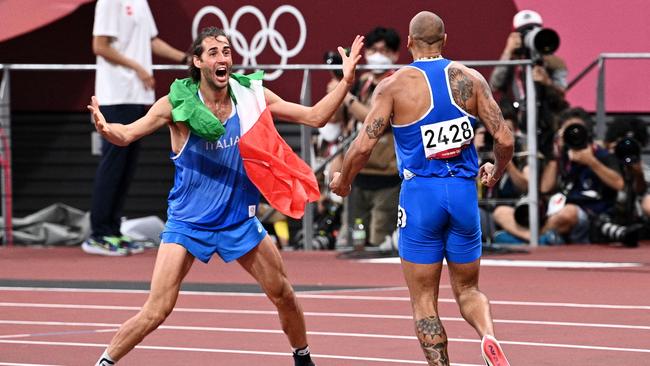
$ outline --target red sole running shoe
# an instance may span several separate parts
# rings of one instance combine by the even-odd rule
[[[485,361],[487,366],[510,366],[509,362],[508,362],[502,349],[496,339],[491,336],[487,335],[483,337],[481,344],[482,355]]]

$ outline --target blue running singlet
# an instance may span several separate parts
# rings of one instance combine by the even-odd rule
[[[454,102],[448,80],[451,61],[443,58],[421,61],[416,61],[407,66],[419,70],[425,78],[431,94],[430,108],[420,120],[404,125],[392,125],[394,134],[399,173],[403,179],[400,194],[398,218],[399,238],[398,242],[400,256],[405,260],[413,263],[426,264],[438,263],[445,258],[450,262],[461,263],[473,262],[481,256],[481,234],[475,178],[478,172],[478,156],[473,145],[474,129],[476,118],[463,110]]]
[[[476,118],[463,110],[456,105],[451,94],[447,74],[451,61],[443,58],[423,61],[417,61],[407,66],[419,70],[426,78],[432,97],[429,111],[420,119],[409,124],[403,125],[392,125],[395,141],[399,175],[403,178],[411,174],[422,177],[457,177],[474,178],[478,171],[478,158],[477,153],[472,143]]]
[[[210,142],[190,133],[188,140],[178,155],[172,157],[175,167],[174,185],[168,196],[168,222],[181,223],[194,229],[207,230],[217,230],[235,225],[255,216],[260,195],[258,190],[247,177],[239,151],[240,125],[238,114],[234,112],[224,124],[225,134],[216,141]]]

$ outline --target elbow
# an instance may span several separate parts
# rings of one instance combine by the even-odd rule
[[[614,182],[614,186],[613,188],[618,191],[623,191],[625,187],[625,183],[622,177],[618,176]]]
[[[92,47],[93,53],[97,56],[104,56],[106,48],[109,47],[106,43],[96,38],[94,38],[92,43]]]
[[[312,126],[317,128],[321,128],[325,126],[328,122],[328,119],[320,120],[316,119],[315,121],[314,119]]]
[[[306,119],[306,124],[312,127],[319,128],[321,128],[325,126],[329,121],[331,117],[331,115],[325,115],[316,111],[312,110],[309,114]]]

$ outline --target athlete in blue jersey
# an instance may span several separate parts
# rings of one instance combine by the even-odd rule
[[[186,123],[174,123],[172,119],[172,105],[167,95],[158,100],[144,117],[128,125],[107,123],[99,110],[98,102],[94,96],[90,106],[97,130],[114,145],[124,146],[167,125],[171,135],[172,157],[176,170],[174,186],[169,195],[168,221],[164,230],[154,269],[149,296],[141,311],[122,325],[96,365],[113,365],[160,325],[173,310],[182,281],[196,258],[206,263],[215,252],[225,261],[237,260],[255,279],[269,298],[277,308],[282,326],[294,351],[293,355],[295,366],[314,366],[310,357],[303,313],[287,277],[279,252],[255,216],[260,193],[245,174],[238,146],[240,131],[239,118],[228,90],[228,85],[233,61],[230,41],[222,30],[212,27],[203,30],[192,44],[193,58],[189,73],[198,85],[197,97],[222,122],[225,132],[217,141],[207,141],[190,130]],[[266,88],[264,95],[270,112],[277,117],[315,127],[323,127],[340,105],[354,80],[354,72],[363,43],[363,37],[357,36],[352,44],[349,56],[339,47],[343,63],[343,78],[335,88],[312,107],[287,102]]]
[[[330,186],[335,194],[349,195],[351,182],[366,162],[379,137],[390,122],[394,134],[399,173],[402,179],[398,217],[399,238],[398,242],[404,275],[410,292],[416,333],[429,365],[449,365],[446,334],[437,311],[437,300],[443,259],[447,260],[452,287],[463,317],[475,328],[482,340],[482,354],[487,364],[504,366],[509,364],[495,338],[488,298],[478,289],[481,241],[476,185],[477,173],[485,186],[493,187],[502,175],[513,154],[513,138],[484,78],[477,72],[458,63],[444,59],[441,54],[446,38],[443,21],[432,12],[421,12],[411,20],[407,45],[415,61],[380,83],[375,90],[373,104],[364,124],[364,132],[359,134],[345,156],[340,173],[335,173]],[[494,138],[495,164],[487,163],[479,168],[477,155],[472,142],[477,117],[481,120]]]

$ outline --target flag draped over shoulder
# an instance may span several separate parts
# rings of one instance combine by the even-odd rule
[[[258,72],[250,75],[232,74],[229,83],[229,93],[235,102],[240,121],[241,136],[239,146],[247,176],[271,205],[281,213],[296,219],[302,217],[307,203],[317,201],[320,195],[317,181],[310,167],[298,157],[281,137],[275,128],[271,114],[266,104],[262,83],[263,73]],[[204,139],[214,141],[224,134],[224,126],[198,98],[198,84],[187,78],[173,81],[168,98],[172,107],[172,120],[187,123],[192,132]]]
[[[293,218],[302,218],[307,203],[317,201],[320,195],[317,181],[311,168],[295,154],[289,145],[284,141],[275,128],[272,116],[266,104],[262,82],[263,72],[258,72],[247,76],[233,74],[229,82],[231,94],[236,103],[236,108],[240,119],[241,133],[239,148],[247,175],[270,204],[281,213]]]

